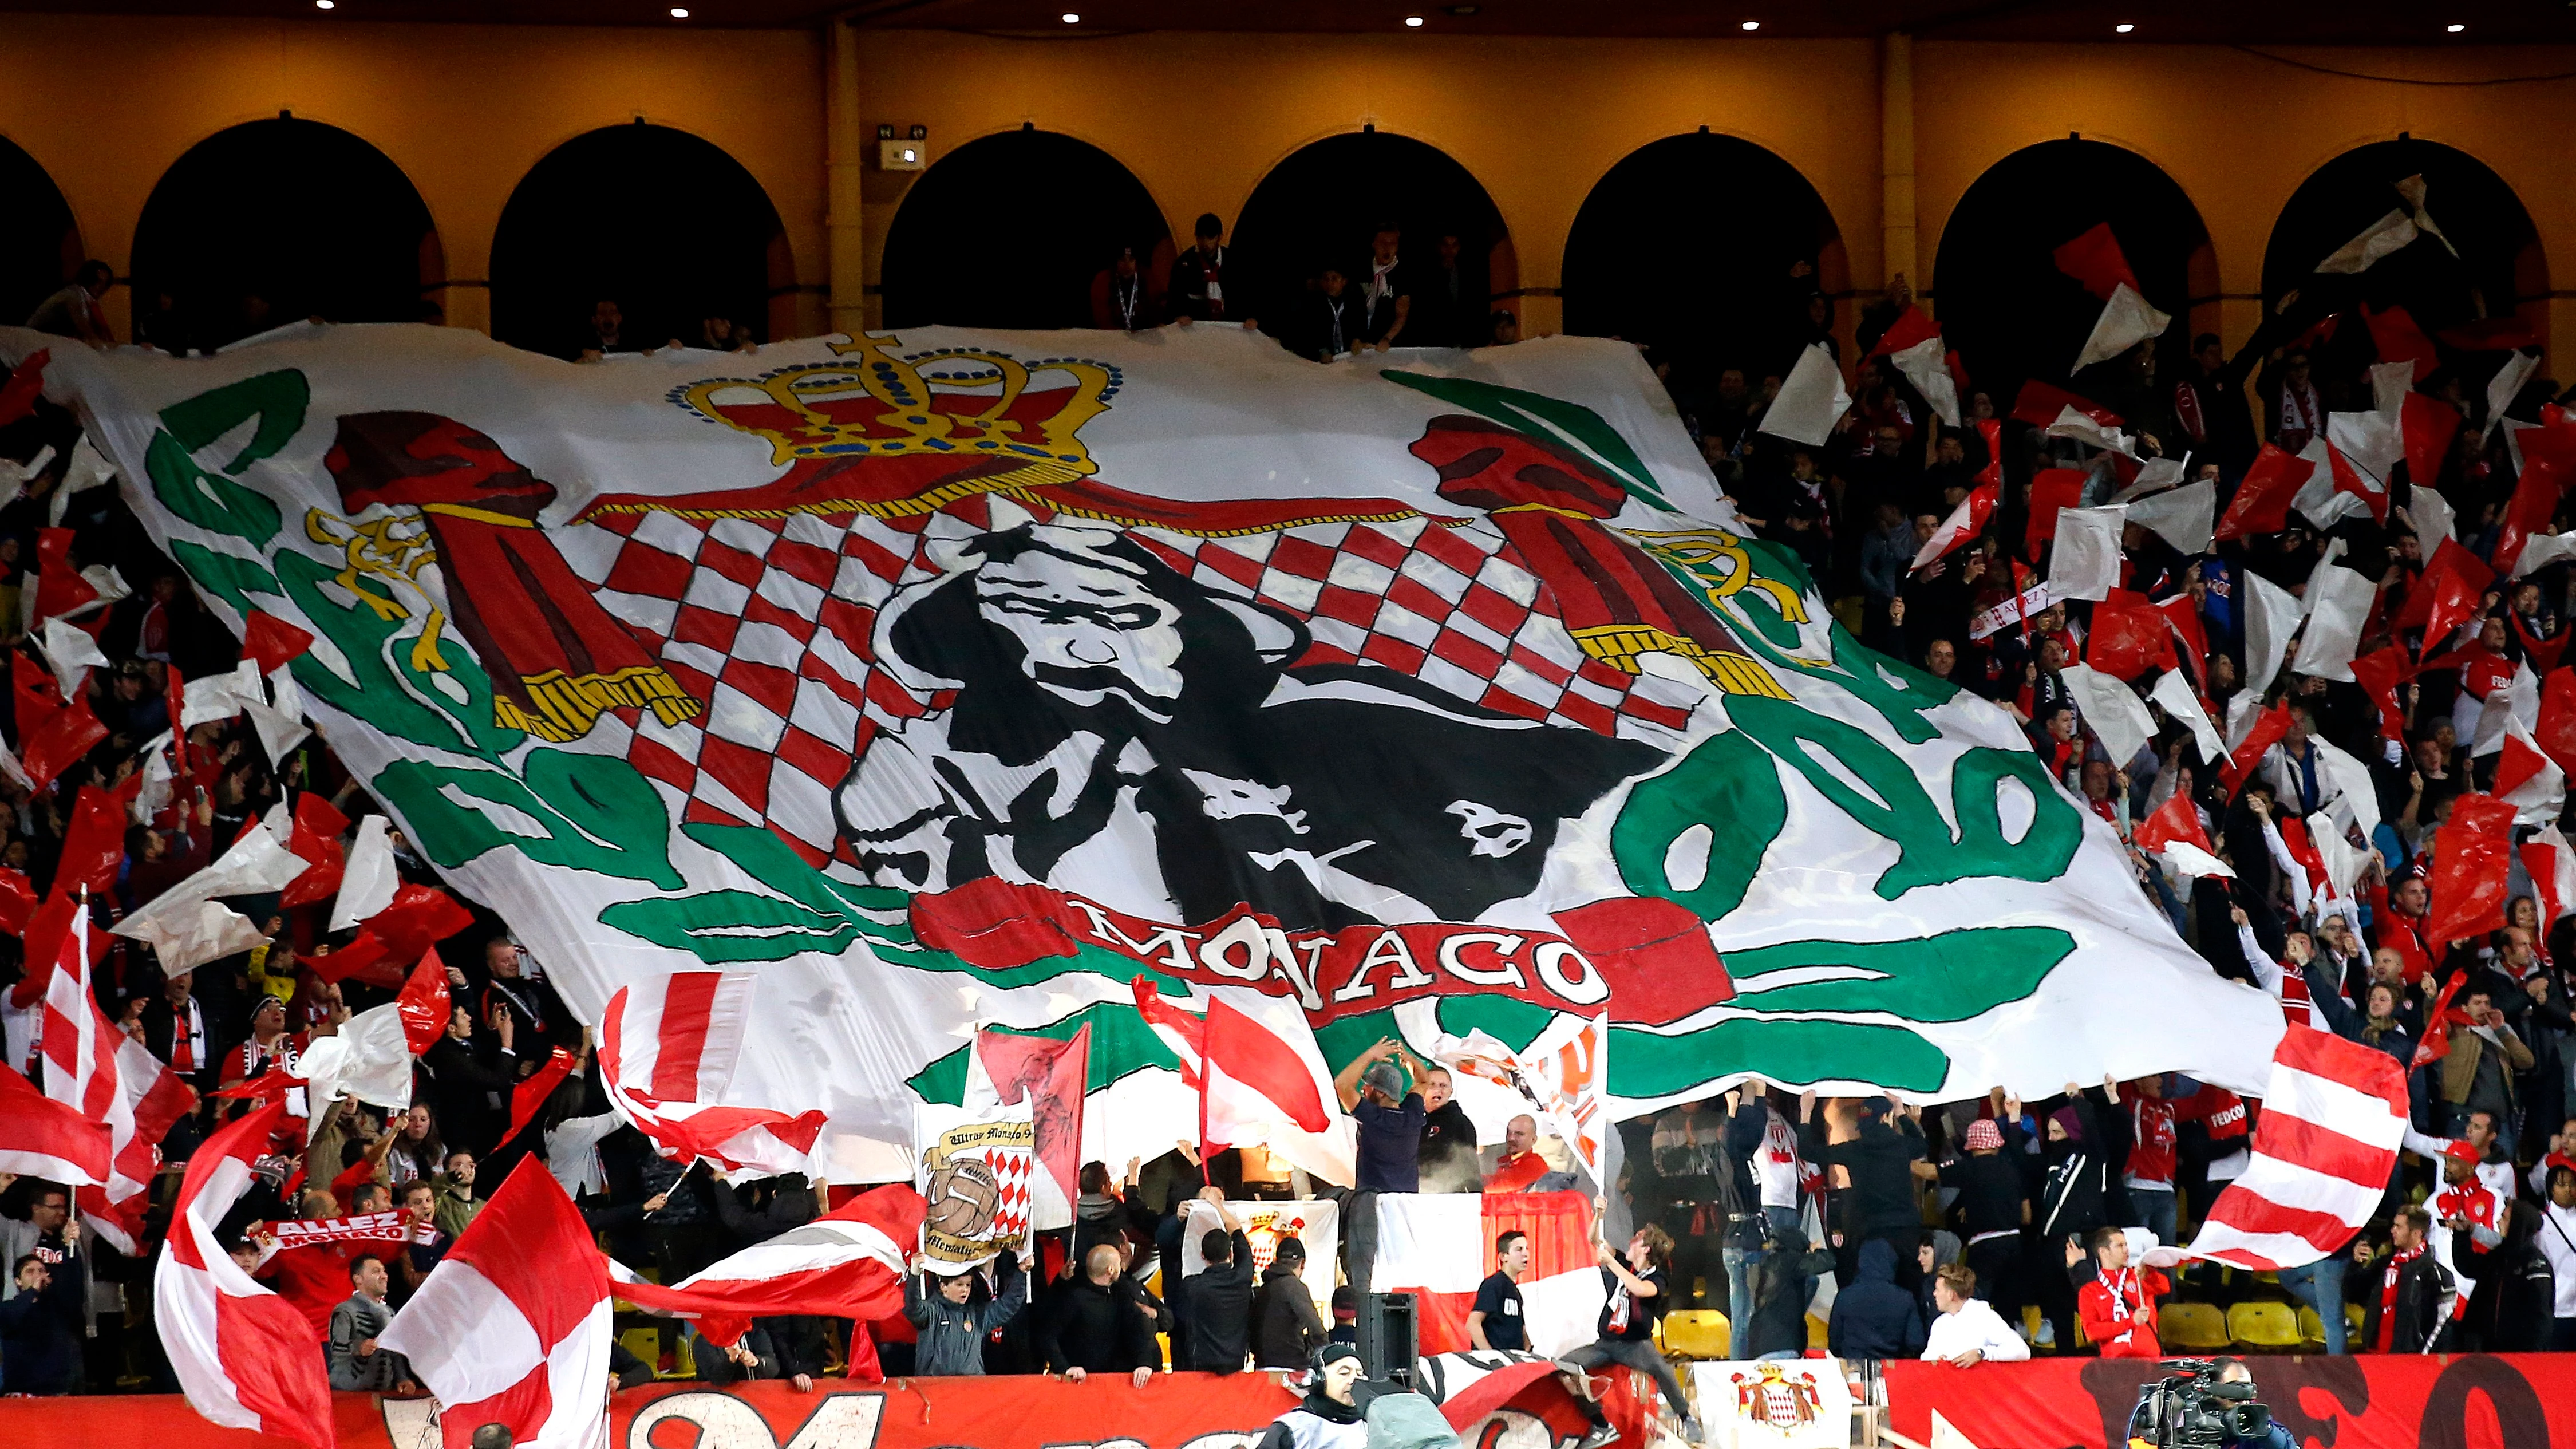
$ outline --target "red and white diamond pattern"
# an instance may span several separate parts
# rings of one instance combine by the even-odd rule
[[[989,1232],[994,1239],[1008,1239],[1025,1236],[1029,1228],[1031,1212],[1030,1176],[1033,1170],[1033,1158],[1030,1153],[1006,1149],[989,1149],[983,1155],[998,1184],[996,1207]]]
[[[870,666],[866,653],[877,607],[899,587],[938,575],[930,547],[991,527],[990,501],[974,497],[934,514],[889,520],[863,515],[697,520],[669,513],[612,514],[556,533],[558,549],[706,712],[681,727],[601,719],[598,729],[645,774],[669,789],[688,822],[766,824],[819,868],[837,849],[831,798],[872,731],[947,705],[916,694]],[[1552,595],[1496,532],[1480,524],[1451,529],[1420,519],[1328,524],[1218,539],[1136,528],[1129,534],[1180,572],[1218,591],[1253,595],[1306,621],[1314,643],[1301,663],[1382,663],[1492,710],[1614,734],[1622,729],[1668,741],[1686,722],[1694,692],[1651,676],[1631,676],[1585,655],[1560,622]]]

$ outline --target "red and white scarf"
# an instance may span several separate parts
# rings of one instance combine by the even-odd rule
[[[2380,1301],[2380,1317],[2375,1346],[2376,1352],[2390,1353],[2395,1325],[2395,1313],[2398,1285],[2403,1266],[2421,1257],[2426,1252],[2426,1244],[2419,1243],[2412,1247],[2393,1254],[2384,1272]]]

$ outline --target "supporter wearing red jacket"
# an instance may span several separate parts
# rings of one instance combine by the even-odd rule
[[[2116,1226],[2097,1229],[2091,1244],[2098,1276],[2078,1289],[2077,1310],[2087,1338],[2097,1345],[2102,1357],[2159,1358],[2162,1352],[2155,1333],[2156,1300],[2171,1291],[2169,1282],[2159,1270],[2131,1266],[2126,1235]],[[2069,1267],[2081,1263],[2081,1251],[2069,1245]]]

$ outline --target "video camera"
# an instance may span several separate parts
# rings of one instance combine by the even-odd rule
[[[2220,1382],[2218,1365],[2207,1359],[2166,1360],[2162,1377],[2143,1386],[2129,1425],[2129,1441],[2159,1449],[2220,1449],[2232,1443],[2260,1442],[2268,1436],[2272,1420],[2267,1408],[2256,1400],[2253,1382]]]

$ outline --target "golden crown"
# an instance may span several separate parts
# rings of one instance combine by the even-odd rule
[[[978,348],[949,348],[897,356],[891,338],[862,336],[832,345],[843,361],[780,368],[754,379],[710,379],[675,390],[671,400],[708,419],[769,439],[775,464],[834,459],[955,457],[961,464],[984,456],[1018,464],[1005,475],[986,475],[984,487],[1026,487],[1090,476],[1096,467],[1077,435],[1083,424],[1106,409],[1122,383],[1117,367],[1068,357],[1026,361]]]

